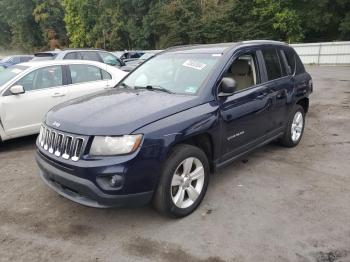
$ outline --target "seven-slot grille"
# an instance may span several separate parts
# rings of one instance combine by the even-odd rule
[[[84,139],[80,137],[76,137],[71,135],[62,133],[44,126],[42,126],[40,130],[39,138],[39,145],[46,151],[57,156],[57,157],[61,157],[65,159],[70,159],[73,161],[78,161],[81,155],[83,148],[84,143]]]

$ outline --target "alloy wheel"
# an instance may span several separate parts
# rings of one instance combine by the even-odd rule
[[[296,143],[300,138],[302,134],[304,121],[303,120],[303,116],[301,112],[297,111],[295,115],[294,116],[293,121],[291,127],[291,138],[294,143]]]
[[[171,184],[171,195],[173,203],[179,208],[187,208],[194,204],[200,195],[202,191],[204,185],[205,173],[203,165],[200,160],[194,157],[189,157],[180,163],[174,172]]]

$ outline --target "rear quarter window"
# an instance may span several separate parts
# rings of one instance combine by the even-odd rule
[[[305,70],[304,66],[299,57],[294,50],[290,49],[284,49],[283,51],[285,55],[287,62],[288,66],[290,66],[292,74],[300,74],[305,72]]]
[[[296,68],[296,74],[300,74],[305,73],[305,69],[303,64],[300,58],[297,54],[295,54]]]
[[[296,66],[295,61],[295,55],[293,51],[291,50],[283,50],[284,54],[286,58],[287,65],[290,67],[292,75],[293,73],[294,75]]]

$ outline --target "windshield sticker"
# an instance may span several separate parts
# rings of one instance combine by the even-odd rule
[[[197,89],[197,87],[191,86],[190,86],[186,88],[185,91],[187,93],[191,93],[192,94],[196,93]]]
[[[18,74],[22,72],[22,70],[15,68],[10,71],[16,74]]]
[[[186,67],[192,68],[197,70],[201,70],[206,67],[206,64],[203,63],[190,60],[186,60],[182,65]]]

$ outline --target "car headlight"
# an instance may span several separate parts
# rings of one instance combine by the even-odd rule
[[[119,155],[128,154],[133,152],[140,146],[142,139],[142,135],[125,135],[123,136],[95,136],[92,143],[90,150],[90,155],[97,156],[102,156]]]

